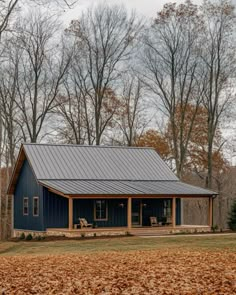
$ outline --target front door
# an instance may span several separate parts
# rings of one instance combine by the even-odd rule
[[[141,199],[133,199],[132,202],[132,226],[142,226],[142,203]]]

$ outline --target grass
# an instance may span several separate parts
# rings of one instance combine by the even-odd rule
[[[27,255],[31,254],[36,255],[58,254],[79,253],[99,252],[106,251],[123,251],[146,250],[183,248],[187,250],[210,250],[214,251],[219,250],[226,250],[232,252],[236,252],[236,234],[224,235],[193,237],[189,236],[187,237],[179,236],[160,238],[151,238],[129,237],[100,239],[78,240],[66,240],[44,241],[24,241],[14,242],[10,241],[6,242],[0,242],[0,256]]]

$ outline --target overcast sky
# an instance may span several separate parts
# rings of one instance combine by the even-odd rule
[[[120,0],[106,0],[106,3],[113,4],[123,4],[129,9],[134,9],[136,10],[138,14],[143,15],[149,17],[154,17],[156,16],[156,12],[160,10],[166,2],[172,2],[181,3],[185,1],[181,0],[175,0],[171,1],[167,0],[128,0],[124,1]],[[75,19],[78,17],[81,12],[91,5],[96,5],[97,3],[104,2],[104,0],[78,0],[78,3],[75,8],[67,12],[65,15],[66,22],[69,21],[74,18]],[[193,2],[197,4],[201,4],[203,0],[193,0]]]

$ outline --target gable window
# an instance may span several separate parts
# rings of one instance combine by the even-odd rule
[[[29,205],[28,197],[24,197],[23,200],[23,215],[28,215],[28,211]]]
[[[39,198],[37,197],[33,197],[33,216],[39,216]]]
[[[108,218],[108,207],[107,200],[95,200],[94,205],[94,220],[107,220]]]

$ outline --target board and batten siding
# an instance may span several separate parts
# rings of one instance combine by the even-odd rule
[[[43,188],[37,182],[34,175],[32,170],[27,160],[25,160],[22,166],[18,179],[14,195],[14,229],[22,229],[27,230],[42,231],[44,230],[43,209]],[[39,216],[33,216],[33,197],[39,197]],[[28,197],[28,215],[23,215],[23,199]]]
[[[68,199],[56,194],[51,192],[46,188],[43,189],[44,193],[44,208],[45,228],[68,228]]]
[[[74,199],[73,202],[73,222],[75,223],[79,223],[78,220],[80,218],[86,218],[89,223],[96,223],[98,227],[120,227],[127,226],[127,200],[123,199],[109,199],[107,200],[108,204],[108,219],[105,221],[94,220],[94,201],[96,200],[88,199]],[[121,208],[120,204],[124,204],[123,208],[122,206]]]
[[[167,198],[165,199],[150,199],[146,198],[148,199],[142,199],[142,203],[145,204],[145,205],[142,210],[142,218],[143,222],[142,225],[145,226],[150,226],[150,216],[158,217],[157,218],[158,222],[161,221],[164,215],[164,202],[165,200],[169,200],[171,201],[172,200]],[[176,198],[176,225],[180,225],[180,220],[181,214],[180,209],[181,211],[180,201],[179,197],[177,200]]]

